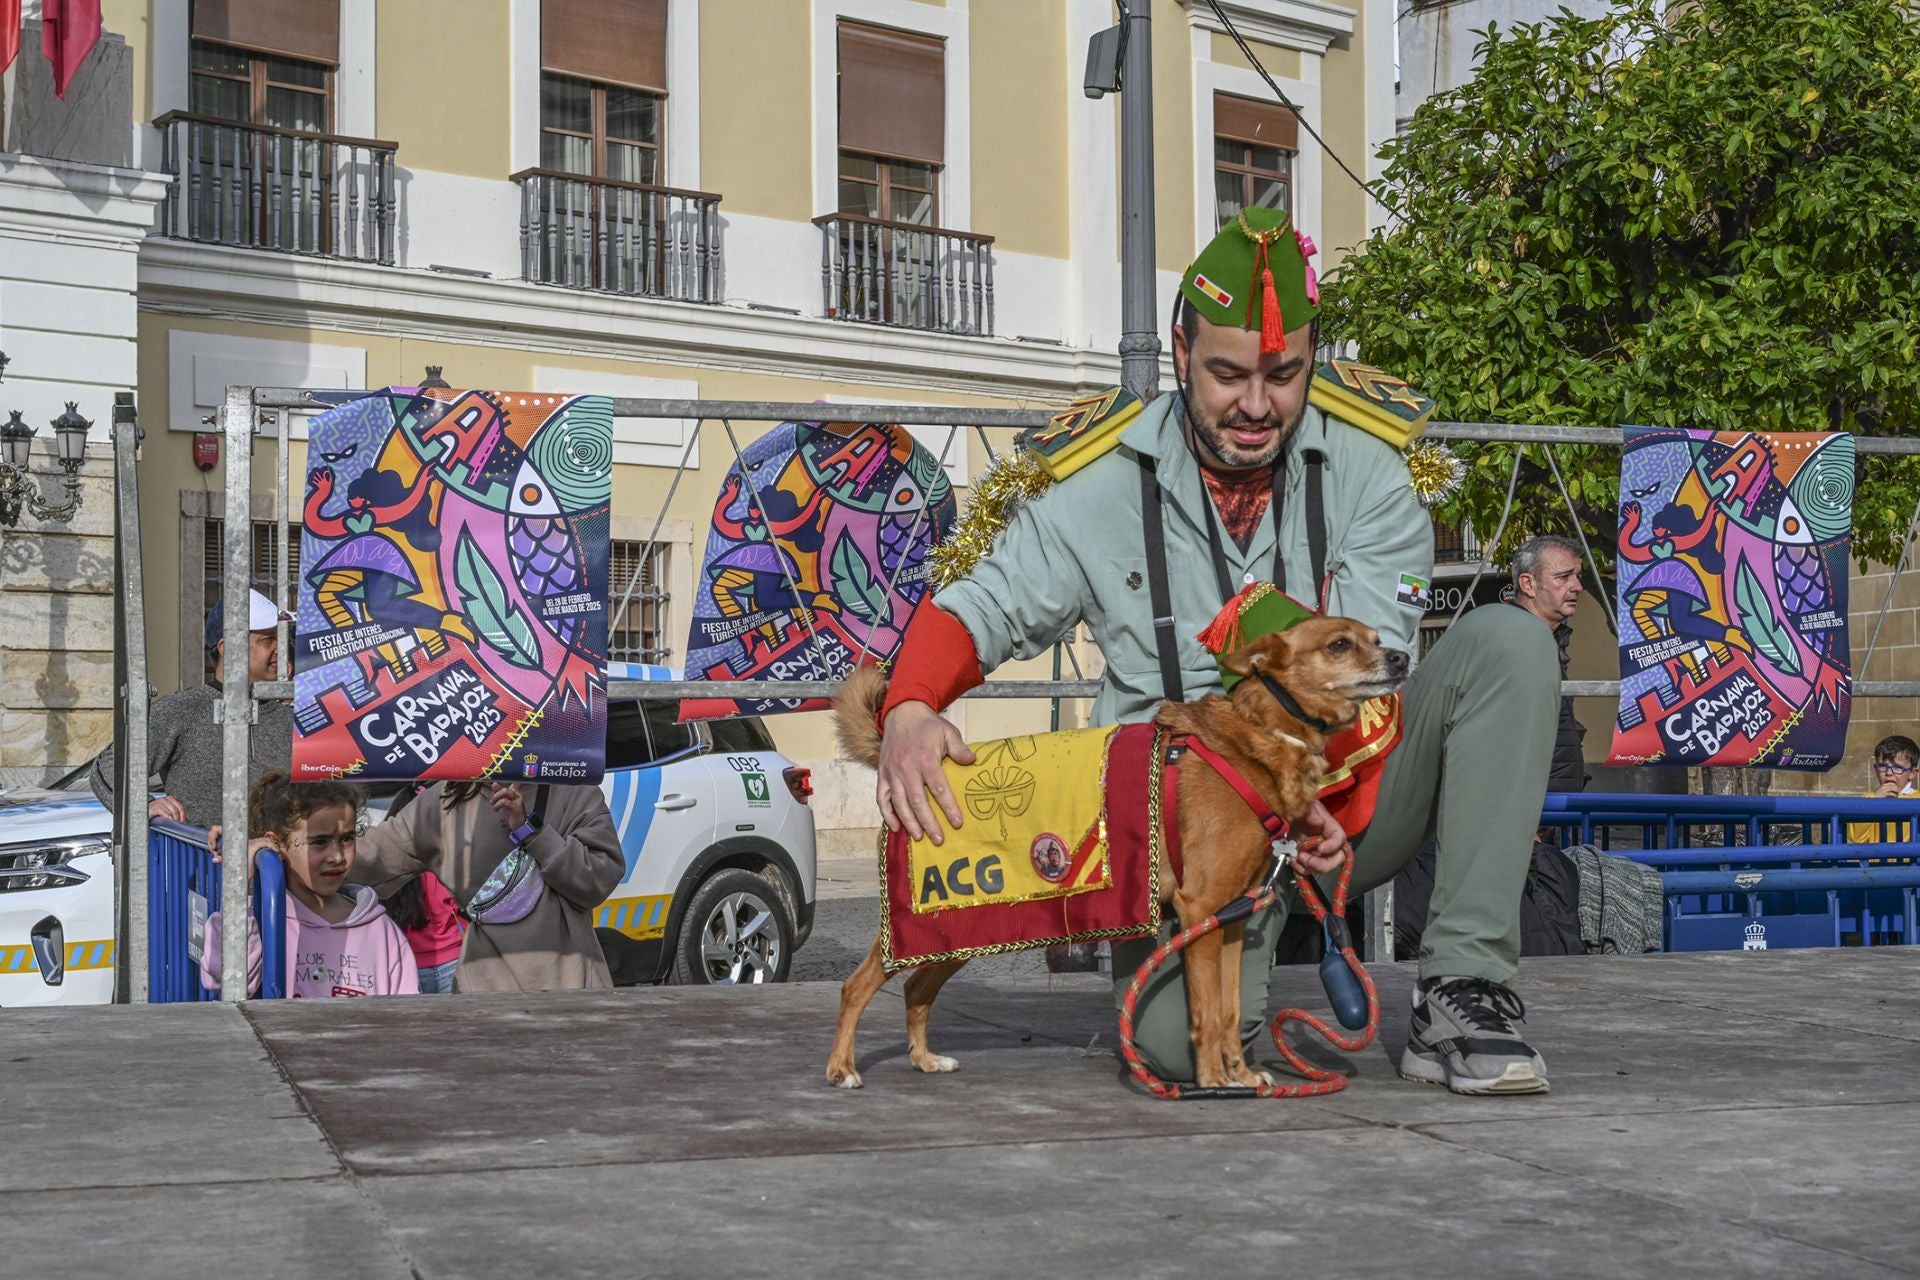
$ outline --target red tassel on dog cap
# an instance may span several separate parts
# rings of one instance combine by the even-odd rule
[[[1196,637],[1205,649],[1217,655],[1228,654],[1242,645],[1240,615],[1250,598],[1272,590],[1271,584],[1255,583],[1248,586],[1226,603],[1209,625]]]

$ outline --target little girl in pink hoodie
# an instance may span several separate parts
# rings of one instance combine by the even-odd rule
[[[286,995],[297,999],[419,993],[419,980],[412,948],[370,888],[343,883],[355,855],[360,789],[340,781],[292,784],[284,772],[273,771],[256,781],[250,799],[251,855],[264,847],[278,853],[286,867]],[[203,985],[217,990],[221,976],[220,915],[216,912],[208,921],[201,968]],[[257,922],[250,918],[247,951],[249,993],[260,991],[262,961]]]

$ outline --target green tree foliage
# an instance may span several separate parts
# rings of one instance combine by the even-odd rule
[[[1673,6],[1638,0],[1597,21],[1571,16],[1484,34],[1482,69],[1471,83],[1423,104],[1404,135],[1387,145],[1383,198],[1395,217],[1328,284],[1322,329],[1436,398],[1441,420],[1600,426],[1624,423],[1722,429],[1845,430],[1865,435],[1920,435],[1920,25],[1902,0],[1706,0]],[[1855,554],[1891,563],[1920,490],[1920,464],[1871,458],[1855,495]],[[1617,450],[1598,446],[1556,449],[1584,529],[1607,566],[1617,503]],[[1515,445],[1457,447],[1470,466],[1467,490],[1438,513],[1489,538],[1500,516]],[[1525,457],[1506,545],[1532,532],[1573,531],[1538,446]]]

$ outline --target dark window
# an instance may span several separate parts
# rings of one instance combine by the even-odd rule
[[[701,745],[694,725],[676,722],[680,704],[675,699],[647,701],[643,703],[646,727],[651,744],[653,760],[663,762],[697,749]]]
[[[1293,159],[1297,149],[1298,121],[1291,111],[1279,105],[1219,94],[1215,96],[1215,182],[1217,227],[1223,227],[1243,209],[1256,207],[1293,212]]]
[[[629,700],[609,702],[606,748],[608,769],[629,768],[646,764],[652,759],[640,703]]]
[[[658,664],[667,662],[671,648],[668,633],[668,605],[671,597],[666,588],[667,544],[615,539],[610,548],[608,656],[610,660]]]
[[[547,73],[542,76],[541,167],[580,175],[657,186],[661,178],[660,138],[661,96],[617,85],[604,85]]]
[[[679,705],[677,700],[653,701],[618,700],[608,703],[607,764],[608,769],[638,767],[665,762],[699,749],[701,743],[693,725],[675,723]]]
[[[936,223],[939,170],[935,166],[866,155],[842,149],[840,155],[839,178],[839,211],[887,220],[930,226]]]
[[[707,722],[714,749],[721,752],[770,752],[776,749],[772,739],[763,721],[757,718],[743,717],[711,720]]]
[[[313,133],[330,132],[332,67],[196,40],[192,42],[189,111],[238,122]]]

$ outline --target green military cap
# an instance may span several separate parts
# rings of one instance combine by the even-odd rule
[[[1226,668],[1226,659],[1259,637],[1284,630],[1315,615],[1312,609],[1289,596],[1269,582],[1260,582],[1247,587],[1226,604],[1207,628],[1196,637],[1203,647],[1215,655],[1224,688],[1229,695],[1242,677]]]
[[[1180,290],[1202,317],[1214,324],[1256,331],[1261,334],[1260,353],[1269,354],[1285,350],[1284,333],[1312,321],[1319,307],[1317,277],[1307,259],[1317,251],[1311,239],[1298,230],[1284,211],[1252,208],[1241,211],[1202,251],[1183,276]]]

